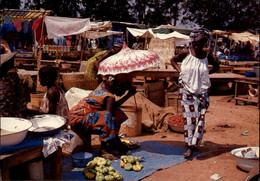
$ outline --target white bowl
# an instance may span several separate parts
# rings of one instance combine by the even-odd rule
[[[243,147],[241,148],[233,149],[231,152],[231,154],[236,158],[237,166],[246,171],[249,171],[257,165],[258,162],[259,164],[259,147]],[[251,149],[256,151],[257,153],[258,158],[245,158],[243,157],[241,152],[244,150],[249,149],[247,148],[251,148]]]
[[[32,127],[28,130],[29,132],[29,134],[37,136],[50,136],[59,133],[62,127],[66,122],[65,118],[61,117],[63,116],[49,114],[46,114],[42,115],[37,115],[33,117],[30,121],[32,122]]]
[[[13,146],[18,144],[22,142],[25,138],[27,134],[28,130],[32,125],[32,123],[28,120],[19,118],[11,117],[1,117],[0,122],[1,134],[1,138],[0,145],[3,146]]]
[[[61,64],[61,65],[63,69],[67,69],[71,68],[71,64]]]

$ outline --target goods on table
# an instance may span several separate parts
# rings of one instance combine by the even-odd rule
[[[170,124],[178,126],[183,126],[183,116],[181,115],[176,115],[169,117],[169,119],[167,121],[168,124]]]
[[[127,145],[129,149],[135,149],[140,147],[140,142],[136,141],[129,140],[123,139],[120,140]]]
[[[183,123],[183,116],[181,115],[175,115],[170,117],[169,117],[167,121],[166,121],[172,131],[180,132],[182,133],[184,132]]]
[[[95,157],[93,160],[87,163],[86,167],[83,171],[84,176],[89,180],[104,181],[111,181],[115,180],[118,181],[123,180],[122,176],[119,171],[114,169],[111,165],[111,161],[107,159],[100,157]]]
[[[123,167],[126,171],[130,171],[133,170],[137,172],[141,171],[141,170],[144,166],[139,162],[140,158],[141,157],[136,157],[132,155],[123,155],[119,158],[121,159],[120,161],[120,165],[122,169]]]

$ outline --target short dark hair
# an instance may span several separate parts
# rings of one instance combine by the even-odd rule
[[[45,66],[39,69],[39,76],[40,76],[46,79],[53,80],[55,81],[57,78],[57,72],[56,68],[48,65],[46,66]]]

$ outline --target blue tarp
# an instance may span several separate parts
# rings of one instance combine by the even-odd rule
[[[20,144],[13,146],[0,147],[0,152],[1,154],[13,151],[20,150],[20,149],[32,147],[37,146],[43,145],[43,138],[25,138]]]
[[[186,149],[178,146],[170,145],[157,142],[153,141],[141,141],[141,145],[139,149],[131,150],[129,154],[140,157],[145,157],[140,161],[145,167],[139,172],[130,171],[126,171],[120,167],[120,159],[112,162],[112,166],[121,173],[125,181],[136,181],[141,179],[150,175],[156,171],[161,169],[165,169],[184,162],[188,159],[184,158],[183,154],[186,150]],[[71,158],[66,158],[68,159],[63,160],[63,165],[65,169],[63,169],[63,174],[62,176],[63,180],[86,180],[83,174],[82,169],[75,169],[72,165],[73,163]],[[199,153],[195,152],[194,157],[199,156]]]

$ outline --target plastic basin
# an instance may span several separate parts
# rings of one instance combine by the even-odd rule
[[[231,151],[231,154],[235,157],[238,167],[242,169],[242,170],[249,171],[256,166],[259,162],[259,157],[257,158],[244,158],[242,155],[241,151],[245,150],[249,148],[251,148],[257,152],[259,153],[259,147],[244,147],[240,148],[234,149]]]
[[[32,125],[32,123],[28,120],[19,118],[9,117],[1,117],[0,122],[1,135],[0,138],[1,138],[0,143],[1,147],[10,146],[14,146],[22,142],[25,138],[27,134],[28,130]]]

